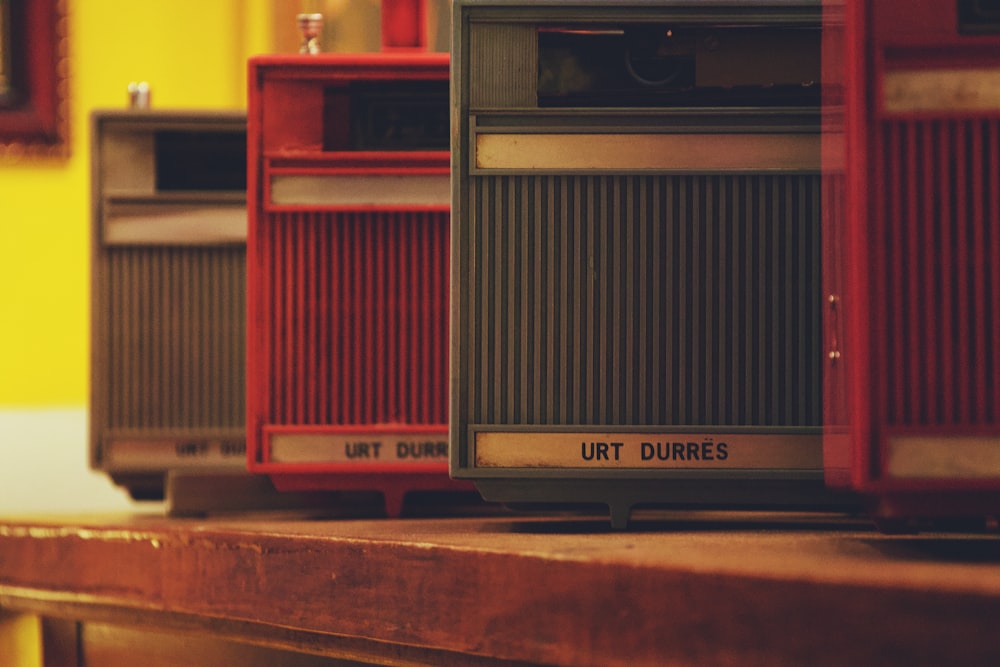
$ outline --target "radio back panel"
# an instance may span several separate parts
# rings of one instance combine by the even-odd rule
[[[1000,273],[1000,100],[996,70],[1000,40],[1000,16],[990,3],[968,2],[946,3],[866,2],[851,0],[845,6],[845,51],[857,55],[848,59],[845,97],[847,198],[845,261],[850,267],[844,300],[847,340],[851,347],[847,374],[852,400],[850,441],[842,444],[851,461],[851,484],[878,497],[876,512],[887,517],[963,513],[996,514],[1000,507]]]
[[[818,3],[502,3],[456,2],[453,47],[455,140],[453,169],[452,474],[474,480],[488,500],[596,502],[610,504],[613,524],[623,525],[633,503],[815,502],[822,494],[820,268],[820,8]]]
[[[405,492],[463,488],[447,475],[447,372],[449,224],[448,54],[409,53],[354,56],[262,56],[250,60],[250,189],[251,193],[249,394],[250,470],[268,473],[278,488],[292,490],[375,490],[384,493],[389,514],[399,514]]]
[[[139,498],[161,498],[167,470],[218,468],[245,470],[245,359],[246,119],[242,113],[101,111],[93,115],[93,164],[91,462]]]

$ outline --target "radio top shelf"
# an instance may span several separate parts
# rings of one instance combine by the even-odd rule
[[[250,58],[250,109],[260,109],[250,122],[259,126],[260,146],[256,147],[263,156],[334,157],[340,153],[371,152],[394,153],[447,152],[449,147],[449,55],[444,53],[327,54],[316,56],[267,55]],[[268,104],[257,104],[256,99],[268,99]]]
[[[129,111],[107,110],[94,112],[92,119],[94,221],[100,242],[111,244],[225,244],[246,242],[246,116],[243,112],[169,111]]]
[[[98,111],[93,115],[94,175],[95,194],[99,196],[160,197],[166,202],[179,196],[191,199],[230,201],[246,191],[246,114],[235,112],[219,112],[215,113],[174,111],[108,112]]]

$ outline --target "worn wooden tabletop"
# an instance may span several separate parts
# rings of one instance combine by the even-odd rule
[[[629,532],[611,532],[606,520],[577,515],[507,515],[403,520],[302,518],[293,514],[204,519],[174,519],[155,515],[16,518],[0,519],[0,606],[57,616],[211,631],[267,644],[396,663],[459,664],[499,661],[573,665],[749,664],[1000,664],[1000,537],[995,533],[928,533],[900,536],[879,535],[864,521],[836,515],[744,513],[660,513],[640,514]]]

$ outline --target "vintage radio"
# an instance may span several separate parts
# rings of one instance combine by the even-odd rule
[[[92,211],[91,462],[138,499],[163,497],[167,472],[221,470],[245,473],[245,357],[246,121],[243,112],[99,111],[92,115]]]
[[[634,505],[809,507],[832,501],[823,484],[822,454],[820,82],[821,10],[819,2],[610,2],[569,1],[519,2],[459,0],[453,18],[453,151],[451,465],[453,477],[471,479],[488,500],[532,503],[591,502],[609,505],[613,526],[625,526]]]
[[[377,490],[384,494],[387,513],[398,516],[407,492],[463,489],[448,477],[447,436],[448,242],[449,236],[448,55],[443,53],[383,53],[358,55],[258,56],[249,63],[250,230],[249,235],[248,468],[270,475],[278,489]]]
[[[1000,4],[985,1],[925,2],[846,0],[843,17],[845,159],[841,161],[846,191],[842,255],[823,258],[844,277],[843,293],[829,293],[826,323],[829,338],[845,344],[828,350],[827,372],[849,397],[844,429],[837,429],[827,443],[833,468],[831,482],[850,486],[872,497],[874,513],[884,524],[937,516],[1000,515],[1000,74]]]

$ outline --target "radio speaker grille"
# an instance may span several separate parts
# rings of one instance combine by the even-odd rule
[[[108,380],[105,384],[108,426],[113,429],[244,428],[245,418],[245,321],[246,267],[245,248],[241,245],[228,247],[118,247],[106,249],[102,255],[110,316],[106,319],[104,339],[93,344],[105,347]]]
[[[470,80],[475,83],[470,87],[470,107],[475,108],[501,108],[521,106],[535,106],[537,102],[536,90],[538,82],[537,47],[537,32],[534,26],[482,23],[470,30]]]
[[[878,273],[877,311],[884,314],[884,322],[872,324],[877,337],[875,352],[886,364],[879,399],[886,423],[951,426],[987,424],[1000,422],[1000,157],[1000,119],[895,119],[884,121],[879,128],[884,148],[876,171],[886,175],[884,186],[876,189],[876,215],[886,222],[875,227],[872,252],[883,259],[875,268]]]
[[[271,277],[263,295],[271,350],[268,356],[268,419],[271,424],[357,425],[362,424],[447,424],[448,274],[449,215],[445,212],[301,212],[272,214],[265,228],[265,273]]]
[[[471,278],[464,287],[468,358],[463,364],[481,386],[468,388],[457,404],[468,423],[553,425],[576,424],[812,426],[821,424],[820,281],[820,175],[487,176],[471,178],[469,241]]]

